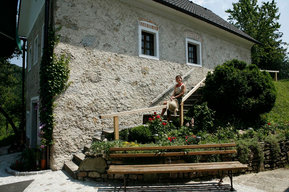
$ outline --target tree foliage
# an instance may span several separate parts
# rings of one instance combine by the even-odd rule
[[[286,43],[282,42],[281,38],[283,34],[279,30],[281,26],[278,21],[280,16],[275,0],[273,0],[270,2],[262,2],[261,6],[257,5],[257,0],[240,0],[236,3],[233,3],[233,8],[225,11],[229,14],[228,21],[255,39],[261,43],[259,44],[255,44],[252,48],[252,63],[256,64],[259,68],[263,69],[280,70],[284,64],[286,57],[287,51],[285,47]]]
[[[244,62],[236,60],[226,62],[222,65],[216,67],[214,73],[208,73],[205,86],[203,90],[203,94],[204,100],[208,102],[209,107],[216,111],[216,115],[220,115],[229,119],[234,118],[247,121],[254,121],[262,114],[271,110],[274,105],[276,98],[276,91],[270,75],[266,72],[261,72],[256,65],[248,65]]]
[[[21,116],[21,68],[15,65],[10,64],[8,60],[8,58],[2,58],[4,57],[0,58],[0,119],[5,120],[0,122],[0,128],[4,126],[5,126],[6,122],[11,125],[16,135],[18,131],[17,127],[20,122]]]

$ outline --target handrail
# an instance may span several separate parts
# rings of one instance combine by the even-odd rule
[[[172,89],[174,88],[175,84],[175,83],[171,85],[165,90],[150,102],[151,104],[152,105],[162,98],[162,97]],[[184,75],[183,76],[183,81],[187,79],[187,77],[196,69],[194,68],[193,68]]]
[[[186,94],[182,99],[182,104],[184,102],[197,90],[206,79],[205,77],[204,79],[203,79],[195,86],[194,87],[191,91]]]
[[[134,110],[128,111],[119,112],[115,113],[100,115],[100,119],[110,118],[113,117],[114,123],[114,132],[115,140],[118,140],[119,138],[119,116],[122,116],[137,113],[148,111],[157,110],[162,109],[166,107],[166,105],[159,105],[161,106],[157,106],[146,108],[142,108]]]
[[[278,81],[278,76],[279,70],[261,70],[260,68],[260,71],[265,71],[269,73],[274,73],[275,74],[274,79],[276,81]]]
[[[180,105],[180,126],[183,126],[184,120],[184,102],[194,93],[199,89],[201,85],[206,79],[206,77],[200,81],[196,86],[183,97],[181,102]]]
[[[146,108],[142,108],[129,111],[125,111],[119,112],[108,114],[100,115],[101,120],[102,119],[109,118],[117,116],[122,116],[136,113],[155,110],[161,109],[167,106],[165,105],[159,105],[161,106],[157,106]]]

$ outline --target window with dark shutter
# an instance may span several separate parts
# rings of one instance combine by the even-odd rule
[[[188,43],[188,50],[187,48],[188,52],[188,62],[191,63],[197,64],[197,46],[192,44]]]
[[[149,33],[144,31],[142,31],[142,40],[141,44],[142,54],[151,56],[155,56],[155,52],[154,50],[155,44],[154,40],[155,42],[154,34]]]

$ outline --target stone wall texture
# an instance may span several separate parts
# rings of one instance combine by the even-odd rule
[[[179,74],[184,75],[190,70],[194,70],[186,82],[188,88],[190,88],[206,76],[207,72],[225,61],[236,58],[250,63],[250,51],[251,43],[238,37],[204,23],[198,22],[185,16],[174,16],[166,9],[160,14],[153,9],[145,8],[139,8],[133,1],[111,0],[84,0],[80,2],[75,0],[60,0],[56,2],[55,17],[55,25],[59,28],[60,41],[55,50],[55,54],[64,54],[70,57],[70,85],[66,91],[57,98],[54,114],[55,118],[55,126],[53,136],[55,142],[52,149],[51,164],[51,169],[61,169],[65,160],[71,159],[73,153],[80,151],[86,144],[91,143],[92,138],[100,136],[102,130],[113,130],[113,119],[100,119],[99,115],[141,108],[149,106],[152,100],[174,83],[175,76]],[[152,21],[159,27],[159,60],[142,58],[138,54],[138,28],[140,18]],[[202,45],[202,68],[186,65],[185,41],[187,37],[200,41]],[[142,114],[133,115],[120,117],[120,128],[142,124]],[[150,6],[163,6],[154,3]]]

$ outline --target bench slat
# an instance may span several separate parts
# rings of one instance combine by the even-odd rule
[[[238,170],[247,169],[247,165],[242,164],[237,162],[213,162],[211,163],[198,163],[176,164],[168,164],[171,166],[167,166],[167,164],[141,165],[126,166],[120,165],[111,165],[107,171],[107,173],[112,174],[136,174],[167,173],[178,173],[183,172],[181,173],[190,172],[202,172],[217,171]]]
[[[110,154],[110,158],[120,158],[137,157],[165,157],[178,156],[182,156],[199,155],[207,155],[224,154],[235,154],[238,152],[235,150],[216,150],[214,151],[201,151],[183,152],[168,152],[150,153],[128,153]]]
[[[185,149],[193,149],[210,148],[215,148],[230,147],[234,147],[237,145],[234,143],[224,143],[220,144],[208,144],[192,145],[174,146],[161,146],[143,147],[116,147],[110,148],[110,151],[131,151],[148,150],[168,150]]]
[[[238,161],[229,161],[225,162],[210,162],[194,163],[180,163],[166,164],[168,163],[160,164],[141,164],[135,165],[137,164],[129,165],[131,164],[121,165],[110,165],[110,167],[113,167],[115,169],[132,168],[135,166],[138,167],[160,167],[158,166],[167,167],[165,166],[169,167],[173,165],[176,166],[188,166],[193,165],[200,166],[200,165],[204,166],[208,166],[212,164],[212,163],[216,163],[220,165],[223,164],[229,164],[233,165],[236,164],[240,164],[240,162]]]

